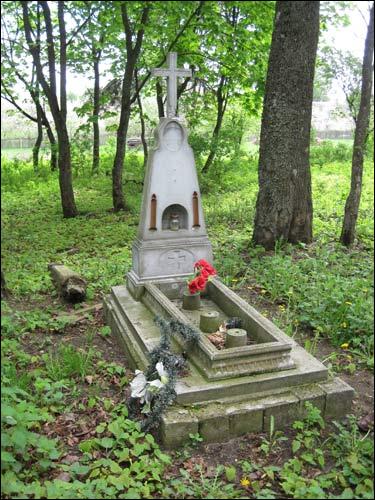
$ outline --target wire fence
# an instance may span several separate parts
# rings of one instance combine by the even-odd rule
[[[30,149],[34,147],[35,138],[29,137],[23,137],[19,138],[1,138],[1,150],[12,149]],[[353,130],[322,130],[320,131],[315,131],[316,137],[323,140],[326,139],[331,139],[335,140],[340,139],[353,139]],[[127,139],[127,143],[128,147],[139,147],[141,144],[141,139],[137,137]],[[104,134],[100,136],[100,145],[104,145],[110,137],[116,137],[112,134]],[[249,136],[248,139],[250,143],[258,144],[259,138],[255,136]],[[41,148],[48,148],[49,144],[47,140],[43,140]]]
[[[35,142],[36,138],[32,137],[22,137],[18,138],[1,138],[1,150],[12,149],[30,149],[34,147]],[[112,134],[104,134],[100,136],[99,141],[100,145],[104,145],[110,137],[116,137]],[[132,147],[132,146],[136,145],[137,146],[141,144],[141,140],[137,138],[129,138],[128,141],[128,146]],[[48,140],[43,139],[41,146],[43,148],[48,148],[49,144]]]

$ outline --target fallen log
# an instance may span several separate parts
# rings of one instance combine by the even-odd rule
[[[86,295],[87,282],[79,275],[65,266],[60,264],[49,264],[48,267],[54,283],[60,294],[63,298],[69,302],[75,303],[83,301]]]

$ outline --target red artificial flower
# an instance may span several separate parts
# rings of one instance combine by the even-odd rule
[[[216,270],[209,263],[203,259],[201,259],[194,264],[195,273],[195,277],[188,283],[188,287],[191,295],[204,290],[208,281],[210,277],[217,274]]]
[[[203,277],[207,280],[210,276],[210,274],[206,269],[202,268],[200,269],[200,273],[199,275]]]
[[[200,259],[202,260],[197,261],[194,266],[195,269],[199,268],[201,271],[202,272],[203,270],[208,273],[209,276],[212,276],[217,274],[217,272],[215,268],[205,260],[204,259]]]
[[[208,276],[205,276],[199,275],[196,277],[188,283],[189,290],[191,294],[193,294],[204,290],[207,282]]]
[[[206,285],[208,279],[208,275],[205,275],[201,274],[196,278],[197,281],[197,285],[200,291],[203,291]]]
[[[188,286],[190,294],[194,294],[198,292],[199,291],[197,283],[197,279],[196,278],[192,280],[188,283]]]

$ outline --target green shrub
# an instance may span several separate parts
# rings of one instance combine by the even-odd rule
[[[322,142],[319,144],[313,144],[310,148],[310,162],[312,166],[318,166],[322,167],[324,164],[336,162],[344,162],[351,161],[352,153],[352,143],[349,144],[341,142],[335,143],[332,141],[327,140]]]
[[[5,156],[1,156],[1,185],[3,191],[14,192],[25,190],[32,190],[45,183],[52,177],[56,177],[57,173],[51,172],[49,161],[41,156],[38,172],[36,173],[30,160],[24,160],[16,158],[10,159]]]

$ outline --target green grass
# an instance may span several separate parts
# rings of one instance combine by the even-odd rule
[[[314,211],[314,244],[307,246],[280,245],[272,255],[250,245],[257,189],[257,174],[255,162],[227,163],[223,170],[212,171],[210,179],[204,181],[211,190],[203,200],[209,236],[213,246],[216,266],[222,279],[228,284],[237,288],[256,284],[264,288],[266,297],[273,301],[286,304],[286,319],[316,331],[332,340],[335,345],[348,342],[355,349],[371,358],[372,344],[372,304],[373,290],[372,272],[373,240],[373,172],[371,163],[365,163],[363,190],[357,228],[358,245],[350,251],[338,244],[345,202],[350,182],[350,163],[334,163],[312,168]],[[50,262],[62,262],[83,275],[89,283],[88,298],[107,293],[110,287],[119,283],[131,266],[131,247],[137,228],[142,192],[131,183],[125,186],[125,193],[130,212],[115,214],[111,212],[111,178],[104,176],[94,178],[79,176],[75,178],[75,194],[80,215],[73,219],[62,219],[57,176],[45,171],[36,179],[31,167],[18,162],[11,172],[12,164],[6,165],[3,186],[3,263],[9,287],[16,296],[34,295],[35,300],[43,300],[43,294],[53,291],[47,267]],[[133,170],[139,176],[139,161]],[[289,323],[286,329],[290,334],[292,329]]]
[[[111,178],[105,174],[112,163],[111,151],[103,149],[102,175],[93,178],[88,175],[90,167],[76,160],[74,186],[79,216],[73,219],[62,219],[57,174],[50,174],[47,164],[36,178],[30,164],[20,161],[5,161],[2,170],[2,267],[14,301],[22,305],[19,310],[3,305],[2,373],[3,395],[2,433],[2,480],[4,498],[212,498],[281,498],[372,498],[371,468],[372,440],[360,435],[354,421],[322,439],[321,421],[316,411],[310,408],[307,420],[296,424],[292,441],[284,441],[283,435],[272,433],[259,446],[260,460],[220,465],[209,473],[198,464],[186,471],[170,469],[171,457],[161,452],[151,436],[140,432],[136,424],[127,418],[124,387],[128,382],[122,367],[107,363],[91,350],[90,338],[81,349],[67,344],[53,351],[46,341],[34,356],[24,352],[21,342],[32,341],[34,331],[46,335],[61,331],[65,320],[56,318],[56,306],[49,305],[55,293],[47,268],[50,262],[62,262],[84,276],[88,282],[88,301],[99,300],[114,285],[121,284],[131,265],[131,247],[138,225],[141,194],[138,184],[124,182],[128,212],[114,214],[111,210]],[[222,280],[236,290],[256,292],[280,312],[275,320],[291,337],[302,331],[312,339],[324,337],[336,347],[347,343],[355,364],[371,367],[373,363],[372,318],[373,280],[373,164],[366,161],[362,198],[357,229],[358,243],[350,251],[338,243],[345,201],[350,183],[350,162],[332,162],[313,166],[314,244],[293,246],[280,243],[274,253],[252,247],[251,242],[257,187],[256,162],[244,157],[215,164],[208,178],[201,179],[206,224],[213,247],[216,267]],[[90,437],[81,437],[74,451],[80,457],[77,463],[65,463],[59,459],[71,451],[65,435],[58,440],[45,437],[45,430],[72,411],[91,422],[96,414],[101,420]],[[142,178],[142,157],[132,154],[124,177]],[[103,398],[103,390],[109,390],[113,376],[119,380],[114,396]],[[81,396],[87,375],[92,381],[90,396]],[[292,445],[295,456],[280,462],[280,448],[287,454]],[[193,452],[193,446],[178,452],[188,458]],[[62,472],[69,475],[69,482],[57,479]],[[98,335],[107,336],[104,328]]]
[[[71,345],[60,345],[56,353],[51,351],[44,357],[46,364],[46,371],[48,376],[54,381],[62,380],[77,376],[83,379],[94,372],[94,368],[93,363],[94,353],[93,349],[89,347],[85,349],[78,349]]]
[[[32,148],[9,148],[5,149],[2,149],[1,153],[5,158],[12,159],[16,158],[23,159],[30,159],[32,156]]]

